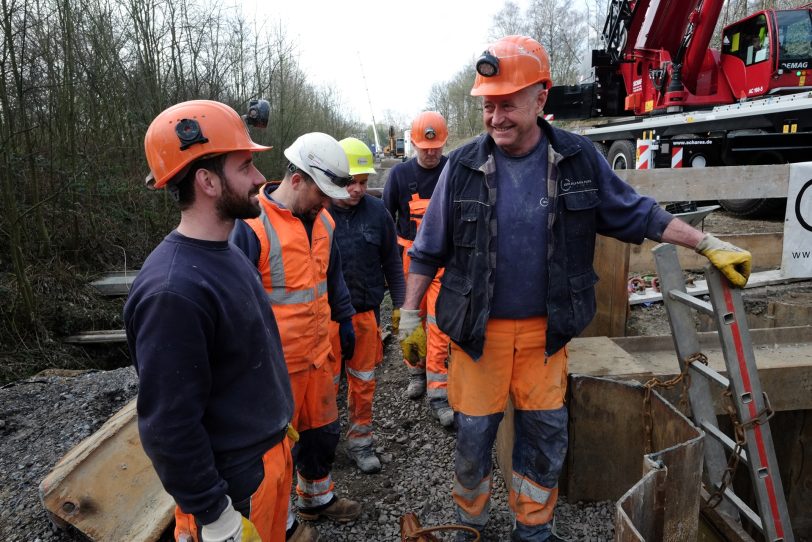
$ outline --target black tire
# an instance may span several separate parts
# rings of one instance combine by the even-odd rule
[[[762,199],[744,199],[718,200],[724,210],[736,216],[744,218],[777,218],[784,215],[787,203],[786,198],[766,198]],[[747,163],[752,165],[765,164],[777,164],[786,163],[784,157],[778,153],[768,151],[751,156]]]
[[[635,169],[636,161],[636,147],[634,143],[628,140],[616,140],[610,147],[607,156],[607,160],[612,168],[616,170],[631,169]]]
[[[768,218],[778,217],[786,209],[787,200],[783,198],[765,198],[763,199],[750,199],[718,200],[724,210],[736,216],[744,218]]]
[[[608,156],[608,150],[607,146],[603,143],[599,142],[593,142],[593,144],[596,150],[605,158]]]

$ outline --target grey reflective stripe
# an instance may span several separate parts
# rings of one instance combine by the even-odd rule
[[[351,451],[355,449],[361,449],[366,448],[372,446],[373,442],[372,435],[368,436],[357,438],[348,435],[347,442],[347,449]]]
[[[448,381],[448,377],[447,373],[436,373],[428,370],[426,371],[427,381],[430,382],[436,382],[440,383]]]
[[[327,232],[328,236],[328,240],[331,248],[332,247],[332,243],[334,228],[327,216],[327,212],[320,212],[319,216]]]
[[[365,424],[351,424],[351,425],[348,431],[348,435],[353,435],[352,437],[348,437],[348,440],[356,441],[357,439],[364,438],[363,435],[368,435],[372,433],[372,426]]]
[[[365,381],[375,381],[375,374],[374,369],[370,371],[360,371],[350,368],[346,368],[347,373],[352,376],[360,380]]]
[[[448,395],[447,392],[447,388],[428,388],[427,392],[427,399],[447,399]]]
[[[310,288],[302,290],[287,290],[285,289],[277,290],[275,286],[271,291],[267,292],[267,296],[272,305],[288,305],[312,302],[326,293],[327,289],[326,281],[321,281],[314,289]]]
[[[489,476],[483,479],[476,488],[470,489],[465,488],[455,477],[452,493],[470,501],[474,501],[478,497],[482,495],[490,493],[491,481],[491,477]]]
[[[432,314],[427,314],[426,319],[427,323],[435,325],[437,325],[436,316]]]
[[[538,504],[545,505],[549,499],[551,492],[550,490],[546,490],[535,484],[525,477],[519,475],[514,472],[512,475],[512,486],[517,494],[526,496]]]
[[[286,290],[285,273],[282,254],[281,241],[270,220],[264,210],[259,214],[269,242],[269,251],[268,262],[271,281],[271,291],[267,292],[267,296],[271,304],[278,305],[288,305],[312,302],[327,293],[328,288],[326,280],[320,282],[315,286],[315,290],[310,288],[302,290]],[[334,229],[325,214],[321,212],[319,216],[327,232],[331,248]]]
[[[279,289],[283,291],[286,285],[285,278],[285,274],[280,239],[263,208],[260,218],[266,233],[269,245],[269,267],[271,282],[271,286],[274,290]]]

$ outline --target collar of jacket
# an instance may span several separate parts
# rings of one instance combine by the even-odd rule
[[[485,172],[493,168],[487,164],[491,158],[495,145],[493,138],[486,132],[479,135],[470,146],[464,146],[454,152],[460,152],[459,162],[467,167]],[[564,159],[576,155],[581,149],[574,134],[554,127],[542,118],[538,117],[537,122],[553,151]]]

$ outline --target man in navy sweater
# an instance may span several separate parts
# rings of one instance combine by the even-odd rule
[[[373,155],[365,143],[355,138],[347,138],[339,142],[348,158],[352,182],[345,188],[350,198],[333,200],[330,212],[336,223],[335,238],[340,249],[343,275],[356,313],[352,319],[356,337],[354,353],[350,356],[342,355],[339,324],[331,323],[331,338],[335,360],[335,382],[338,387],[343,357],[348,383],[348,406],[349,428],[347,434],[347,452],[363,473],[380,472],[381,464],[373,449],[373,397],[376,386],[375,369],[384,357],[379,328],[381,304],[388,284],[394,310],[399,308],[403,301],[405,286],[393,221],[380,200],[366,195],[368,177],[376,173],[373,164]]]
[[[232,108],[217,102],[200,100],[177,104],[158,115],[146,132],[145,149],[151,172],[148,181],[155,189],[166,188],[177,201],[181,212],[180,224],[150,253],[133,285],[123,313],[128,343],[139,380],[138,423],[141,442],[163,485],[177,503],[175,539],[207,542],[281,540],[286,536],[287,507],[292,475],[291,442],[296,433],[288,430],[293,411],[293,399],[276,323],[255,267],[241,251],[226,241],[236,219],[259,215],[257,192],[265,179],[252,163],[252,153],[270,149],[253,143],[240,116]]]

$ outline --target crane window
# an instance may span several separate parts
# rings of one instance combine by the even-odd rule
[[[769,51],[770,47],[767,20],[764,14],[760,14],[727,28],[723,36],[722,53],[732,55],[741,59],[746,66],[765,61],[769,58]]]
[[[776,16],[778,31],[778,39],[781,64],[793,63],[794,64],[812,61],[812,22],[808,9],[777,11]]]

